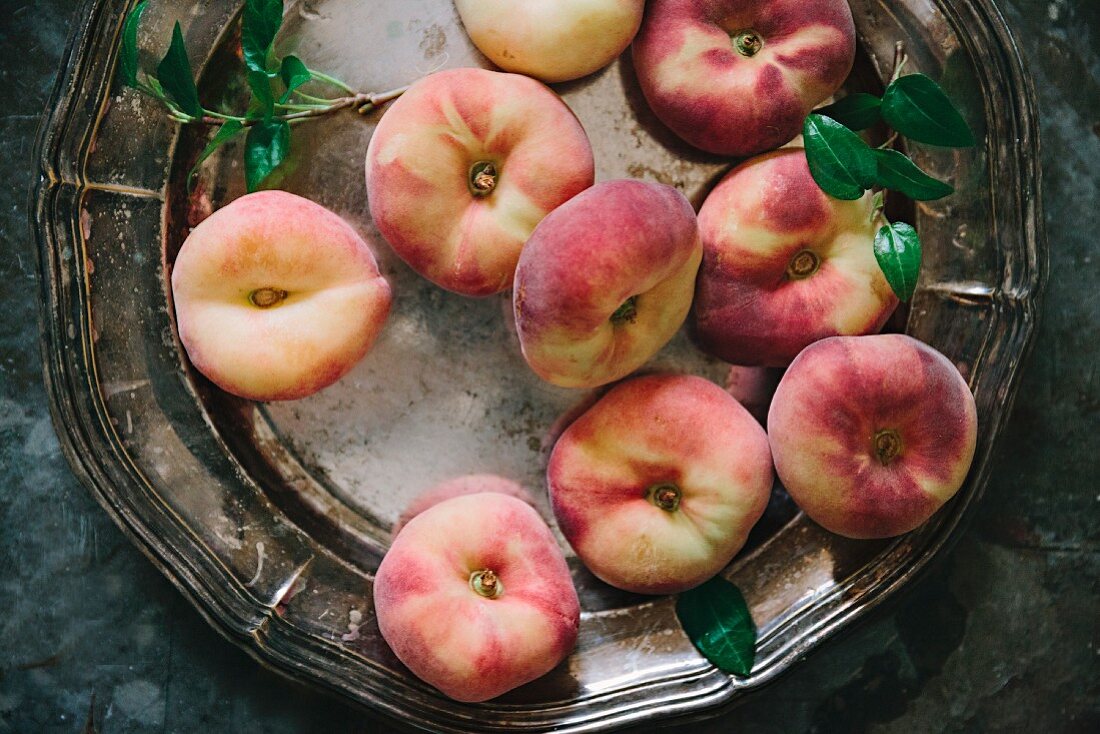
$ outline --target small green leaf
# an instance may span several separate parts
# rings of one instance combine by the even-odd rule
[[[243,128],[242,124],[235,120],[228,120],[220,127],[215,135],[202,151],[195,163],[188,173],[187,178],[187,192],[191,193],[194,176],[203,162],[220,147],[229,141],[241,132]]]
[[[312,74],[302,61],[295,56],[289,55],[283,58],[280,69],[280,76],[286,88],[279,101],[281,103],[287,102],[294,90],[311,80]]]
[[[242,18],[242,51],[246,65],[250,70],[266,72],[268,57],[273,41],[283,21],[283,0],[246,0]]]
[[[274,111],[274,95],[272,91],[270,79],[265,72],[252,70],[248,74],[248,82],[253,94],[253,99],[249,109],[248,117],[251,119],[271,117]]]
[[[940,86],[928,76],[921,74],[911,74],[899,78],[888,86],[882,100],[882,116],[893,129],[915,141],[946,147],[972,147],[975,143],[972,132],[960,113]]]
[[[248,192],[256,191],[269,174],[281,164],[288,154],[290,145],[290,125],[284,120],[265,119],[254,124],[250,129],[246,138],[245,159],[246,184]]]
[[[864,93],[851,94],[832,104],[814,112],[831,118],[853,130],[862,130],[873,126],[881,120],[880,108],[881,104],[881,99],[875,95]]]
[[[119,57],[119,70],[123,83],[131,87],[137,87],[138,83],[137,75],[139,70],[138,60],[137,35],[142,14],[147,6],[147,2],[143,0],[128,14],[123,28],[122,41]]]
[[[879,265],[887,281],[900,300],[907,301],[913,296],[921,264],[922,253],[919,238],[914,228],[906,223],[895,223],[882,227],[877,233],[874,244],[874,252]]]
[[[182,35],[180,24],[175,22],[171,44],[166,54],[157,67],[157,78],[164,89],[182,111],[193,118],[202,118],[203,110],[199,100]]]
[[[687,635],[700,653],[721,670],[741,676],[749,676],[754,662],[757,632],[743,595],[735,585],[720,577],[715,577],[701,585],[680,594],[676,604],[676,613]]]
[[[857,135],[839,122],[818,114],[811,114],[806,119],[803,130],[807,161],[813,178],[826,193],[838,199],[853,200],[860,198],[866,189],[873,185],[876,177],[876,162],[870,147]]]
[[[877,162],[877,183],[882,187],[897,191],[916,201],[928,201],[942,198],[954,193],[954,187],[930,176],[923,171],[906,156],[895,150],[883,150],[877,149],[873,151]]]

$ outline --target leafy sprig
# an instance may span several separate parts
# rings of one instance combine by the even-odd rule
[[[198,167],[220,147],[241,134],[246,134],[244,155],[246,184],[249,192],[255,191],[286,159],[291,148],[291,125],[346,109],[357,109],[360,114],[366,114],[400,95],[405,87],[382,93],[360,93],[338,79],[307,67],[301,59],[293,55],[280,58],[274,52],[274,40],[283,22],[283,0],[246,0],[241,21],[241,43],[251,97],[245,114],[233,114],[204,107],[199,97],[179,22],[175,24],[168,50],[153,72],[140,68],[137,38],[141,19],[148,2],[143,0],[128,15],[124,24],[118,64],[120,80],[125,85],[156,99],[166,106],[169,118],[182,124],[219,125],[218,130],[202,152],[187,177],[189,189]],[[311,82],[340,90],[343,96],[327,97],[308,94],[301,88]]]
[[[809,115],[804,124],[804,143],[810,172],[820,187],[829,195],[842,200],[857,200],[868,190],[878,187],[872,214],[872,222],[882,214],[887,190],[897,191],[916,201],[928,201],[942,198],[955,192],[952,186],[929,175],[904,154],[892,148],[899,136],[930,145],[958,148],[974,146],[975,138],[964,118],[941,87],[931,78],[919,73],[902,75],[907,60],[900,42],[897,47],[894,74],[882,97],[865,93],[852,94]],[[887,223],[875,234],[874,253],[888,283],[901,300],[908,301],[914,293],[921,264],[921,243],[914,228],[906,223]],[[871,127],[882,121],[893,130],[889,138],[881,147],[872,148],[855,132]]]

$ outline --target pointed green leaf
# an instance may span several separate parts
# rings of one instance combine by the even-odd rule
[[[853,130],[862,130],[873,126],[881,120],[880,108],[881,104],[881,99],[875,95],[864,93],[851,94],[832,104],[814,111],[817,113],[831,118]]]
[[[266,72],[269,52],[275,37],[283,21],[283,0],[246,0],[242,16],[241,39],[243,56],[249,70]]]
[[[248,76],[248,82],[253,94],[253,98],[247,116],[251,119],[271,117],[274,111],[274,95],[272,91],[270,78],[263,71],[249,71]]]
[[[170,46],[166,54],[157,67],[157,77],[166,92],[183,112],[195,118],[201,118],[203,114],[183,39],[180,24],[176,21]]]
[[[882,100],[882,116],[893,129],[912,140],[928,144],[947,147],[972,147],[975,143],[973,134],[961,114],[940,86],[928,76],[921,74],[911,74],[899,78],[888,86]]]
[[[239,134],[243,128],[242,124],[235,120],[227,120],[218,130],[214,137],[205,147],[188,173],[187,178],[187,192],[191,193],[194,176],[203,162],[221,146]]]
[[[877,150],[873,150],[877,163],[877,183],[882,187],[899,192],[914,200],[925,201],[939,199],[954,193],[954,187],[947,183],[938,180],[928,175],[907,157],[896,150]]]
[[[680,594],[676,604],[676,613],[688,637],[703,656],[721,670],[741,676],[749,676],[754,662],[757,632],[743,595],[735,585],[720,577],[715,577],[701,585]]]
[[[295,56],[289,55],[283,58],[280,69],[280,76],[285,86],[286,90],[280,99],[280,103],[286,103],[295,89],[310,81],[312,77],[311,73],[302,61]]]
[[[147,6],[147,2],[143,0],[128,14],[123,28],[122,41],[119,57],[119,72],[123,83],[131,87],[137,87],[138,82],[137,77],[139,69],[138,58],[137,35],[141,16]]]
[[[246,184],[248,192],[256,191],[267,176],[281,164],[288,154],[290,146],[290,125],[284,120],[265,119],[254,124],[250,129],[246,138],[245,161]]]
[[[895,294],[903,301],[908,301],[913,295],[920,269],[922,254],[919,238],[914,228],[906,223],[895,223],[881,228],[875,237],[874,252],[879,266]]]
[[[814,179],[825,192],[836,199],[853,200],[860,198],[866,189],[873,185],[876,177],[876,162],[870,147],[856,134],[835,120],[818,114],[811,114],[806,119],[803,130],[805,150],[810,171]]]

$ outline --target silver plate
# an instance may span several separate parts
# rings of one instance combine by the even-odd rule
[[[856,542],[832,536],[796,514],[780,491],[744,553],[725,572],[744,592],[760,630],[757,662],[747,679],[723,674],[698,655],[675,620],[672,598],[645,598],[608,589],[570,559],[584,609],[578,649],[550,675],[493,701],[473,706],[452,702],[410,676],[381,641],[369,602],[372,574],[385,550],[390,525],[410,497],[439,480],[467,472],[500,472],[539,491],[554,421],[584,395],[542,384],[523,365],[509,321],[508,297],[470,300],[447,294],[413,275],[379,239],[368,217],[362,160],[375,120],[348,113],[294,129],[294,156],[279,186],[317,200],[345,217],[371,241],[396,295],[394,312],[377,348],[342,382],[305,401],[260,406],[224,395],[188,367],[174,332],[166,275],[190,224],[243,192],[238,148],[228,148],[204,166],[198,193],[188,197],[182,181],[210,131],[169,124],[158,105],[114,83],[115,48],[129,0],[87,0],[39,144],[41,176],[33,204],[43,284],[44,356],[56,427],[74,470],[119,524],[220,632],[272,667],[417,726],[436,731],[603,731],[639,721],[719,712],[774,678],[823,641],[911,581],[958,533],[988,479],[990,454],[1010,408],[1022,360],[1031,343],[1047,264],[1039,199],[1036,107],[1018,52],[1000,15],[989,0],[852,0],[862,50],[851,88],[876,88],[892,63],[894,41],[904,40],[915,68],[940,79],[964,104],[981,142],[973,151],[913,150],[921,166],[956,183],[958,195],[911,210],[925,244],[925,271],[903,329],[947,354],[968,379],[979,408],[978,451],[961,493],[923,528],[892,542]],[[290,5],[279,47],[367,92],[391,89],[439,68],[485,64],[464,35],[452,5],[444,0],[305,0]],[[656,122],[637,93],[628,57],[590,78],[556,86],[593,138],[598,178],[641,177],[675,184],[697,204],[730,162],[688,150]],[[239,100],[233,46],[237,2],[166,0],[149,3],[140,47],[162,52],[175,19],[181,22],[204,98]],[[681,334],[650,366],[690,370],[721,382],[727,366],[700,356]]]

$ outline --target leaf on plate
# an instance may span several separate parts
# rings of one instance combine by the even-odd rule
[[[312,74],[302,61],[297,56],[289,55],[282,59],[280,70],[280,76],[286,88],[279,101],[283,103],[287,102],[294,90],[311,80]]]
[[[267,73],[267,60],[274,39],[283,21],[283,0],[246,0],[242,16],[241,39],[243,56],[248,69]]]
[[[965,120],[939,84],[924,74],[910,74],[897,79],[888,86],[882,100],[881,112],[884,119],[897,132],[915,141],[945,147],[972,147],[975,143],[973,134]]]
[[[741,676],[749,676],[754,662],[757,631],[742,593],[734,584],[720,577],[715,577],[701,585],[680,594],[676,604],[676,613],[688,637],[703,656],[721,670]]]
[[[877,149],[873,151],[877,162],[877,183],[885,188],[897,191],[917,201],[928,201],[942,198],[954,193],[954,187],[930,176],[922,170],[906,156],[895,150],[883,150]]]
[[[290,124],[284,120],[264,119],[251,126],[246,138],[245,157],[246,186],[249,193],[256,191],[267,176],[279,166],[287,156],[290,146]]]
[[[803,130],[806,155],[811,174],[823,191],[837,199],[852,200],[860,198],[866,189],[874,185],[877,168],[875,158],[870,148],[859,136],[837,121],[819,114],[811,114],[806,119]]]
[[[273,114],[275,101],[270,79],[264,71],[249,71],[247,79],[253,96],[247,116],[251,119],[262,118],[270,118]]]
[[[900,300],[907,301],[913,296],[920,269],[922,256],[920,240],[914,228],[907,223],[894,223],[882,227],[877,233],[874,244],[875,257],[887,281]]]
[[[183,112],[195,118],[202,118],[203,111],[192,74],[179,22],[176,21],[170,46],[166,54],[157,67],[157,78],[166,92]]]
[[[832,104],[814,111],[817,113],[831,118],[853,130],[862,130],[873,126],[881,120],[880,108],[881,104],[881,99],[875,95],[864,93],[851,94]]]
[[[215,135],[205,147],[188,173],[187,178],[187,192],[191,192],[194,177],[202,163],[220,147],[232,139],[242,131],[243,125],[235,120],[228,120],[220,127]]]
[[[131,87],[137,87],[138,83],[137,75],[139,70],[139,63],[137,41],[137,35],[142,14],[147,6],[147,2],[143,0],[128,14],[124,24],[122,36],[122,43],[119,55],[119,72],[123,83]]]

